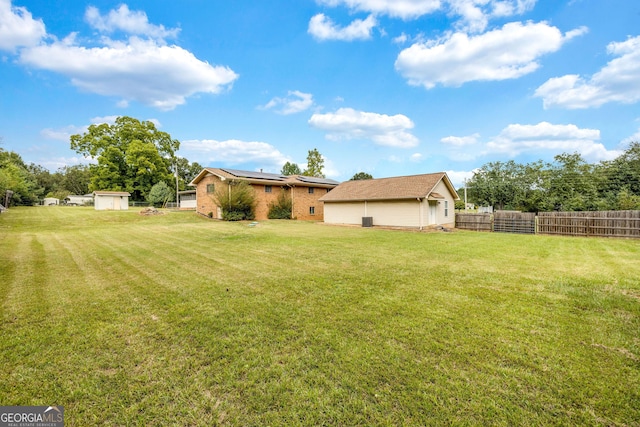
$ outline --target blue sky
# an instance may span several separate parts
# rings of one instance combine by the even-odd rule
[[[632,141],[640,140],[640,2],[627,0],[327,0],[148,1],[0,0],[0,134],[3,148],[54,171],[64,165],[91,162],[69,149],[69,135],[82,132],[92,123],[112,122],[120,114],[152,121],[181,142],[180,155],[206,166],[278,172],[287,160],[305,166],[307,151],[316,147],[324,156],[326,176],[344,181],[360,170],[381,177],[446,171],[457,186],[478,167],[490,161],[551,161],[555,154],[579,152],[590,162],[614,158]]]

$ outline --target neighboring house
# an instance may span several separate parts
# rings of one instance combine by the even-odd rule
[[[59,205],[60,200],[56,198],[52,198],[48,197],[43,199],[43,204],[44,206],[48,206]]]
[[[329,179],[319,178],[296,175],[288,176],[277,174],[237,170],[225,168],[205,168],[197,175],[189,185],[196,187],[196,212],[218,219],[222,219],[222,210],[215,200],[216,192],[222,188],[225,192],[233,189],[233,183],[244,181],[250,184],[254,189],[256,198],[255,220],[263,220],[268,219],[269,205],[275,203],[282,192],[286,192],[290,195],[292,202],[292,218],[300,220],[323,220],[323,204],[318,200],[332,189],[337,186],[339,182]]]
[[[356,224],[382,226],[413,227],[421,229],[425,227],[438,225],[452,227],[455,223],[454,202],[460,198],[445,172],[429,174],[343,182],[319,200],[324,203],[324,222],[332,224]]]
[[[107,191],[93,191],[95,210],[128,210],[128,199],[131,195],[127,192]]]
[[[196,190],[187,190],[183,191],[178,192],[179,201],[178,205],[179,209],[196,209],[197,205],[196,200]]]
[[[70,205],[78,205],[83,206],[81,205],[91,204],[93,201],[93,195],[91,194],[87,194],[83,195],[68,195],[64,200],[65,204]]]

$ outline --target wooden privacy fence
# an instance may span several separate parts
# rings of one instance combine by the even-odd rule
[[[496,211],[493,215],[487,214],[456,213],[456,228],[478,231],[489,231],[511,233],[564,235],[577,236],[612,237],[625,237],[640,238],[640,211],[599,211],[577,212],[542,212],[537,215],[533,213],[525,213],[509,211]]]
[[[596,211],[588,212],[542,212],[538,214],[538,232],[542,234],[570,235],[575,236],[620,237],[640,237],[640,211]]]
[[[493,222],[492,215],[488,213],[455,213],[455,227],[457,228],[476,231],[493,231]]]

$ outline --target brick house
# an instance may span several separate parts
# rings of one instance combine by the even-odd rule
[[[243,181],[249,183],[254,190],[256,198],[255,220],[268,220],[269,205],[275,203],[282,192],[288,192],[292,200],[292,218],[300,220],[315,220],[322,221],[324,217],[324,204],[318,200],[339,184],[338,182],[330,179],[310,177],[297,175],[288,176],[277,174],[247,171],[224,168],[204,168],[188,185],[196,187],[196,211],[200,214],[210,216],[218,219],[222,219],[222,210],[215,200],[215,195],[222,187],[225,191],[233,189],[233,183]]]

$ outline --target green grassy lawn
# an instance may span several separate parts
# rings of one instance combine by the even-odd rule
[[[465,232],[425,233],[328,226],[309,222],[269,221],[250,228],[247,223],[222,223],[179,211],[149,218],[130,212],[98,212],[89,208],[37,207],[13,208],[0,216],[0,405],[63,405],[68,426],[267,425],[577,425],[640,426],[640,240],[594,239]]]

